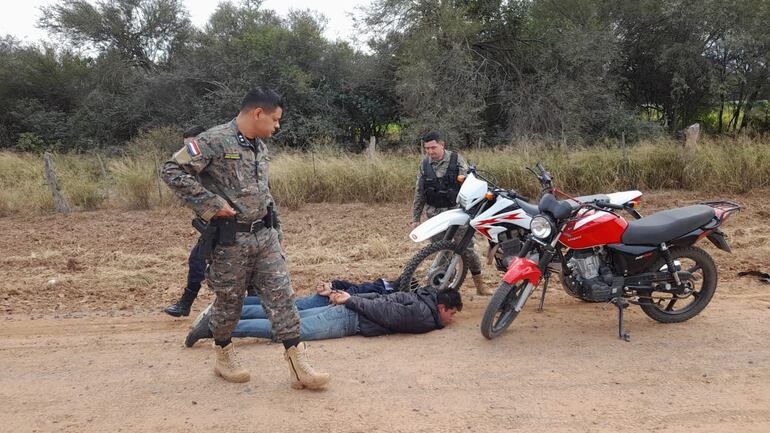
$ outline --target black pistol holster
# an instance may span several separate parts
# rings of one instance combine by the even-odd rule
[[[270,203],[267,208],[267,212],[265,216],[264,216],[262,220],[265,228],[273,228],[278,229],[278,222],[277,213],[274,204]]]
[[[198,241],[200,244],[199,252],[202,257],[206,258],[210,257],[219,239],[218,228],[216,224],[208,223],[201,218],[197,217],[192,220],[193,226],[201,235]]]
[[[236,233],[240,231],[249,231],[239,227],[243,224],[238,224],[234,218],[217,218],[212,220],[212,223],[217,226],[218,232],[218,243],[224,246],[231,246],[236,244]]]

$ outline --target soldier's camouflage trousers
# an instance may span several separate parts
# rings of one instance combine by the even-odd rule
[[[266,228],[254,233],[237,233],[235,245],[228,246],[217,245],[212,256],[212,262],[207,272],[207,279],[209,286],[217,295],[211,310],[210,327],[214,338],[220,340],[229,339],[240,317],[247,284],[250,283],[257,291],[263,306],[273,326],[273,332],[279,340],[298,338],[300,334],[299,316],[294,301],[294,295],[286,263],[281,250],[276,229]]]

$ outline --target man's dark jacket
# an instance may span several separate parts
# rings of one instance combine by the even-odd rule
[[[358,296],[352,296],[344,303],[345,307],[358,313],[360,334],[364,336],[376,336],[394,333],[424,333],[444,327],[438,315],[436,291],[426,288],[421,288],[414,292],[398,292],[369,298]]]

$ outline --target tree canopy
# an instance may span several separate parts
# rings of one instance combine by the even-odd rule
[[[770,129],[770,72],[768,68],[770,3],[763,0],[729,1],[707,0],[643,0],[628,2],[597,0],[374,0],[358,24],[370,35],[365,51],[324,37],[325,17],[303,9],[282,18],[256,0],[221,3],[202,30],[194,27],[181,0],[63,0],[43,9],[40,23],[60,44],[22,44],[11,35],[0,38],[0,147],[33,150],[39,148],[74,150],[120,144],[147,129],[164,126],[214,125],[232,118],[243,94],[255,85],[274,88],[286,97],[288,108],[277,142],[301,148],[316,143],[338,143],[358,150],[371,135],[384,138],[394,146],[412,143],[427,129],[441,129],[456,146],[499,145],[534,137],[562,142],[589,144],[605,138],[675,132],[698,120],[712,133],[763,132]]]

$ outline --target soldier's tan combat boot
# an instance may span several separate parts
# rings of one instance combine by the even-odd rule
[[[488,296],[493,294],[493,290],[486,287],[484,283],[483,278],[481,274],[471,275],[478,295]]]
[[[216,352],[216,362],[214,368],[215,372],[227,381],[237,383],[248,382],[250,379],[250,374],[245,368],[241,366],[238,360],[234,349],[234,345],[231,343],[223,348],[213,344]]]
[[[317,389],[323,387],[330,379],[330,374],[316,372],[310,363],[305,342],[301,342],[297,345],[286,350],[284,357],[288,362],[292,382],[291,386],[295,389],[301,389],[304,387],[311,389]]]

